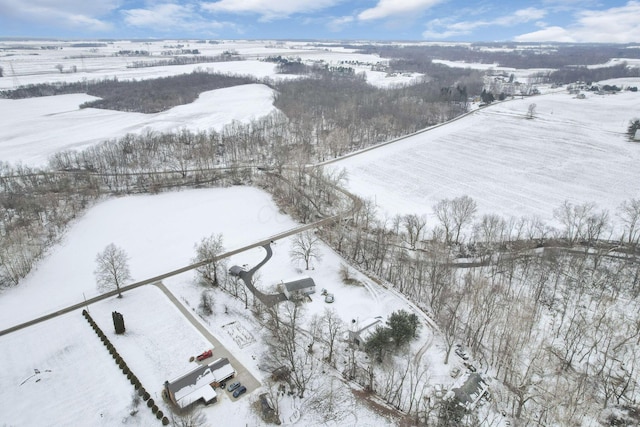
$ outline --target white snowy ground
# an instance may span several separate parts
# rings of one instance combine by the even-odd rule
[[[14,426],[75,426],[79,425],[94,426],[112,426],[121,424],[128,417],[134,389],[115,363],[101,341],[78,311],[0,338],[0,381],[3,385],[0,389],[0,411],[3,425]],[[146,426],[161,425],[143,402],[135,419],[126,423]]]
[[[603,96],[587,93],[584,100],[563,92],[497,104],[454,122],[408,138],[381,148],[348,158],[330,166],[337,169],[346,168],[349,176],[348,188],[357,194],[374,200],[383,215],[415,213],[432,215],[432,205],[442,199],[468,195],[478,203],[479,213],[496,213],[504,217],[536,215],[551,223],[553,210],[565,200],[575,203],[595,202],[600,209],[609,209],[612,215],[622,201],[640,196],[640,170],[637,166],[640,159],[640,144],[628,141],[625,128],[640,108],[640,94],[629,92]],[[536,103],[536,117],[531,120],[524,118],[531,103]],[[609,80],[621,84],[637,84],[638,80]]]
[[[5,290],[0,295],[0,329],[11,326],[83,300],[83,294],[88,298],[98,294],[94,280],[95,257],[108,243],[113,243],[125,250],[130,258],[130,271],[135,281],[153,277],[190,264],[194,254],[194,245],[203,238],[215,233],[223,233],[225,247],[230,250],[264,239],[274,234],[294,227],[296,223],[288,217],[280,214],[267,193],[252,187],[233,187],[201,190],[190,190],[153,196],[145,195],[110,199],[96,205],[72,225],[60,244],[52,248],[49,256],[42,260],[18,287]]]
[[[308,43],[264,41],[223,41],[215,44],[166,40],[145,42],[117,41],[102,47],[71,47],[74,42],[44,41],[0,41],[0,64],[4,71],[4,78],[0,78],[0,89],[11,89],[17,86],[50,82],[75,82],[116,78],[123,80],[156,78],[188,73],[199,69],[231,74],[249,75],[259,78],[267,77],[272,79],[291,78],[292,76],[276,74],[276,63],[260,61],[269,56],[281,56],[289,58],[299,58],[305,61],[325,62],[331,65],[339,65],[345,62],[358,62],[362,64],[374,64],[387,61],[375,55],[357,53],[353,49]],[[135,68],[130,68],[134,62],[152,62],[170,59],[162,51],[177,50],[177,44],[183,45],[182,49],[198,49],[201,56],[216,56],[228,51],[235,52],[245,60],[241,61]],[[149,56],[114,56],[118,51],[149,51]],[[58,47],[56,49],[41,49],[42,46]],[[62,66],[63,72],[59,72],[58,66]],[[77,72],[71,72],[74,66]]]
[[[133,278],[143,279],[186,265],[192,256],[194,242],[213,233],[223,232],[226,249],[232,249],[296,226],[291,219],[279,213],[267,194],[254,188],[235,187],[226,189],[194,190],[150,196],[130,196],[98,203],[72,226],[64,238],[18,288],[6,290],[0,295],[0,329],[79,301],[96,293],[92,272],[95,254],[111,241],[128,251]],[[11,425],[159,425],[143,403],[136,417],[129,416],[132,388],[78,310],[50,321],[0,337],[0,384],[0,410],[2,421]],[[158,403],[163,382],[187,370],[189,357],[208,347],[207,342],[155,286],[149,285],[126,294],[122,299],[112,298],[90,306],[89,311]],[[343,259],[322,245],[323,258],[308,272],[291,263],[289,255],[291,238],[274,244],[274,256],[259,272],[259,285],[266,291],[279,281],[307,274],[317,280],[318,292],[305,307],[305,321],[329,307],[335,309],[346,324],[378,315],[385,317],[397,309],[412,310],[402,299],[355,272],[354,277],[363,282],[362,286],[348,286],[341,283],[338,272]],[[214,292],[214,314],[203,319],[203,324],[260,380],[268,374],[259,370],[260,356],[265,350],[261,327],[244,307],[244,303],[221,292]],[[208,421],[225,418],[227,425],[262,425],[249,405],[258,398],[260,390],[235,401],[225,396],[216,404],[203,409]],[[412,350],[427,349],[421,362],[431,366],[430,379],[441,383],[452,382],[442,364],[442,353],[430,327],[423,326],[420,337],[412,346]],[[342,402],[343,423],[368,426],[394,424],[391,420],[378,416],[361,401],[351,397]],[[202,288],[195,284],[192,272],[165,280],[165,284],[187,307],[197,308]],[[264,257],[264,249],[257,248],[234,256],[228,264],[255,264]],[[110,315],[113,310],[124,314],[127,331],[126,336],[114,336]],[[315,413],[304,412],[297,425],[320,425]],[[284,421],[296,420],[290,399],[282,402]],[[321,288],[327,288],[337,298],[333,304],[326,304],[319,294]],[[344,386],[337,371],[329,370],[326,378]],[[166,406],[160,403],[161,410],[168,414]],[[32,376],[37,368],[41,374]]]
[[[80,149],[110,139],[121,137],[128,133],[139,134],[149,131],[167,132],[185,129],[193,131],[220,130],[227,124],[233,121],[247,122],[266,115],[275,110],[273,103],[273,90],[262,84],[250,84],[204,92],[192,103],[175,107],[160,113],[148,114],[89,108],[79,109],[80,104],[99,98],[81,94],[76,94],[14,100],[0,99],[0,114],[3,118],[3,125],[0,129],[0,160],[33,165],[43,165],[54,152],[71,149]]]

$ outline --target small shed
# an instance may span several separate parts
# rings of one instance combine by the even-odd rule
[[[235,277],[239,277],[241,272],[246,271],[243,267],[236,265],[234,265],[229,269],[229,273],[230,275]]]
[[[359,347],[364,345],[370,336],[379,326],[383,326],[383,320],[382,316],[377,316],[375,317],[369,318],[361,322],[356,323],[355,330],[349,331],[349,341],[353,342]]]
[[[306,276],[301,278],[285,282],[282,282],[283,292],[287,299],[298,298],[308,296],[316,292],[315,290],[316,286],[315,283],[311,277]]]
[[[195,403],[201,401],[205,404],[213,403],[217,401],[217,395],[214,387],[223,381],[234,376],[236,372],[235,371],[227,358],[220,358],[215,361],[207,365],[201,365],[187,373],[170,381],[166,381],[164,385],[168,396],[172,402],[182,409],[186,408]]]

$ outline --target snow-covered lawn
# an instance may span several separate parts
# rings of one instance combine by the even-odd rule
[[[80,149],[110,139],[121,137],[128,133],[139,134],[149,131],[167,132],[185,129],[195,131],[219,130],[233,121],[246,122],[266,115],[275,110],[273,103],[273,91],[265,85],[249,84],[205,92],[193,103],[177,106],[161,113],[147,114],[90,108],[80,109],[78,105],[98,98],[82,94],[64,95],[16,100],[0,99],[0,112],[4,124],[0,129],[0,160],[35,165],[44,164],[48,157],[55,152],[70,149]]]
[[[123,374],[88,323],[78,311],[0,338],[0,357],[2,368],[0,372],[0,412],[3,425],[28,426],[54,425],[59,426],[112,426],[122,424],[148,426],[161,425],[145,404],[141,403],[138,413],[133,420],[129,414],[134,388]],[[132,368],[138,371],[136,362]]]
[[[186,191],[156,195],[131,196],[107,200],[96,205],[74,224],[63,238],[24,280],[19,287],[5,290],[0,296],[0,328],[5,328],[83,300],[83,295],[88,298],[97,294],[93,272],[95,268],[95,255],[112,242],[125,250],[130,258],[130,269],[134,280],[143,280],[188,265],[195,254],[193,246],[203,238],[215,233],[223,233],[225,248],[231,250],[294,227],[297,223],[280,213],[267,193],[252,187],[234,187]]]
[[[349,188],[357,194],[373,199],[383,214],[431,214],[433,205],[442,199],[469,195],[478,203],[479,213],[496,213],[505,217],[536,215],[547,221],[551,221],[553,210],[565,200],[575,203],[594,202],[602,209],[609,209],[612,214],[622,201],[640,196],[640,170],[637,166],[640,159],[640,145],[629,141],[626,136],[626,128],[640,107],[640,94],[631,92],[603,96],[588,94],[584,100],[563,92],[503,103],[486,108],[460,120],[336,163],[332,167],[349,171]],[[524,118],[531,103],[536,103],[535,118],[530,120]]]

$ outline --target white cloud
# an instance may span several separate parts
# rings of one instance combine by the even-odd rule
[[[84,0],[62,0],[58,1],[42,0],[0,0],[0,13],[4,18],[9,17],[15,20],[36,24],[45,24],[62,28],[85,29],[98,32],[108,30],[112,28],[110,23],[99,18],[118,8],[120,4],[119,0],[88,1]]]
[[[238,31],[236,24],[225,22],[210,21],[203,17],[194,4],[183,4],[164,3],[152,5],[145,9],[131,9],[122,11],[125,23],[130,26],[143,28],[147,28],[162,32],[177,30],[181,30],[192,33],[197,32],[204,32],[209,33],[225,28],[231,28]]]
[[[515,37],[514,40],[526,42],[537,41],[566,41],[583,43],[594,42],[627,43],[640,41],[640,1],[630,1],[624,6],[602,10],[596,10],[582,11],[575,14],[576,22],[565,27],[550,27]]]
[[[444,0],[405,0],[401,1],[395,0],[379,0],[378,4],[374,7],[363,11],[358,15],[358,19],[363,21],[370,20],[383,19],[400,15],[418,14],[442,2]]]
[[[337,32],[343,30],[347,26],[353,23],[356,19],[352,16],[344,16],[335,18],[328,23],[327,26],[330,31]]]
[[[213,13],[231,13],[238,14],[249,13],[261,15],[261,20],[269,20],[282,19],[291,16],[289,15],[316,12],[331,7],[339,3],[344,0],[244,0],[240,1],[234,0],[220,0],[215,2],[204,2],[200,4],[203,9]]]
[[[184,6],[175,4],[159,4],[146,9],[137,9],[123,10],[122,12],[125,17],[125,21],[128,25],[140,27],[156,27],[160,28],[173,27],[187,19],[193,15],[193,6],[187,5]]]
[[[569,33],[568,31],[561,27],[557,26],[551,26],[540,30],[515,37],[514,40],[523,42],[542,41],[570,42],[576,42]]]
[[[427,29],[421,35],[427,39],[442,39],[469,34],[477,28],[494,26],[509,27],[532,21],[538,20],[546,15],[546,11],[541,9],[531,8],[527,8],[518,10],[511,14],[498,17],[491,20],[483,20],[454,22],[450,20],[435,19],[427,22]]]

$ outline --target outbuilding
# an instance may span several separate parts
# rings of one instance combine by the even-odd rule
[[[315,283],[311,277],[305,276],[297,279],[281,283],[284,295],[289,299],[296,298],[300,298],[308,296],[316,292],[316,287]]]
[[[361,322],[355,322],[355,330],[349,331],[349,341],[353,342],[357,346],[363,346],[371,335],[375,331],[377,327],[384,325],[382,316],[378,316],[369,318]]]

